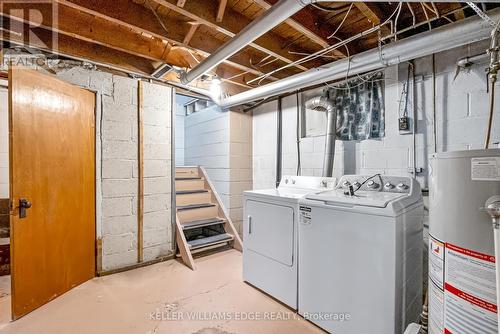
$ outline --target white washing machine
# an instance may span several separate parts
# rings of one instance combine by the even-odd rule
[[[308,195],[300,201],[299,234],[299,314],[331,333],[346,334],[401,334],[408,323],[417,322],[422,307],[423,203],[419,184],[411,178],[405,177],[348,175],[341,178],[336,190]],[[360,187],[353,195],[346,195],[351,184],[354,190]]]
[[[335,178],[312,177],[302,176],[283,176],[278,189],[272,189],[249,191],[244,192],[243,258],[243,279],[247,282],[267,293],[292,308],[297,310],[297,275],[298,249],[297,244],[299,199],[309,193],[329,190],[333,190],[335,186]]]

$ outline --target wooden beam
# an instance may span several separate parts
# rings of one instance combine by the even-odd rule
[[[2,40],[39,49],[52,53],[80,60],[89,61],[106,66],[110,66],[114,68],[119,68],[126,72],[148,76],[153,72],[157,65],[148,59],[132,55],[128,53],[108,48],[98,44],[78,39],[41,27],[30,27],[21,20],[10,18],[0,14],[3,23],[10,25],[9,29],[12,33],[4,32],[2,36]],[[215,71],[222,78],[226,84],[225,88],[229,93],[234,94],[247,90],[250,86],[245,83],[256,76],[251,74],[240,75],[242,71],[226,65],[219,65]],[[180,67],[188,67],[192,65],[185,60],[186,55],[183,47],[173,47],[168,55],[173,58],[168,62]],[[26,44],[23,35],[23,31],[29,31],[34,34],[37,38],[30,39],[31,44]],[[58,43],[57,49],[53,49],[51,45],[54,37],[54,33]],[[172,81],[179,81],[176,75]]]
[[[309,7],[305,7],[300,11],[292,16],[292,18],[288,18],[285,23],[298,32],[304,35],[312,41],[324,48],[330,46],[328,39],[328,37],[333,31],[333,27],[331,30],[326,24],[318,24],[320,20]],[[254,0],[254,2],[267,11],[277,1],[271,0],[272,5],[265,0]],[[345,53],[340,50],[335,50],[334,53],[340,57],[345,57]]]
[[[40,8],[42,22],[29,22],[33,26],[38,26],[85,41],[95,43],[113,49],[140,56],[151,60],[163,62],[167,61],[168,52],[171,45],[168,41],[153,36],[151,37],[136,33],[125,27],[95,16],[64,5],[58,5],[58,19],[55,26],[51,20],[51,13],[45,12],[43,8]],[[10,11],[7,13],[3,12],[4,8],[0,7],[0,12],[6,16],[27,22],[22,11]],[[47,8],[48,12],[52,9]]]
[[[377,5],[373,3],[355,2],[356,8],[361,11],[366,18],[374,25],[378,25],[384,22],[384,15],[381,9]],[[385,25],[380,29],[384,35],[390,35],[390,28]]]
[[[176,0],[150,0],[153,2],[166,8],[174,11],[192,20],[200,22],[200,23],[226,35],[232,38],[252,21],[242,14],[228,8],[226,10],[225,21],[218,23],[212,14],[217,10],[217,3],[213,1],[199,0],[190,0],[185,4],[184,8],[176,7]],[[287,44],[286,39],[271,31],[250,43],[248,45],[260,51],[277,58],[283,62],[290,63],[301,58],[296,55],[287,52],[290,51],[307,52],[311,50],[306,50],[295,48],[284,49],[282,46]],[[309,67],[302,65],[295,65],[295,67],[302,70],[306,70],[310,67],[320,66],[322,62],[314,61],[309,63]]]
[[[167,33],[150,10],[143,6],[132,2],[128,0],[114,0],[114,2],[98,0],[55,0],[60,4],[71,7],[84,13],[95,16],[126,28],[136,33],[152,36],[175,45],[181,45],[186,47],[193,51],[206,55],[213,53],[219,48],[221,44],[220,40],[205,34],[203,35],[196,33],[192,38],[189,46],[183,44],[183,40],[187,32],[187,26],[182,22],[169,19],[169,26],[176,27]],[[240,52],[224,62],[232,67],[257,75],[263,74],[250,65],[259,61],[263,56],[250,52],[252,50],[245,50],[245,52]],[[298,72],[292,69],[290,72],[281,73],[269,78],[272,81]]]
[[[222,22],[224,15],[225,10],[227,5],[227,0],[219,0],[219,4],[216,17],[216,22]]]
[[[183,43],[183,44],[188,45],[195,33],[199,26],[199,23],[195,22],[190,22],[190,27],[188,32],[184,38]]]
[[[4,32],[2,35],[2,40],[43,50],[78,59],[86,60],[90,60],[101,64],[115,66],[129,72],[149,75],[154,69],[152,63],[146,59],[123,52],[105,47],[101,45],[81,40],[62,34],[52,32],[47,29],[39,27],[30,27],[29,29],[37,38],[30,38],[30,44],[26,45],[22,35],[25,28],[28,32],[28,27],[20,21],[14,20],[0,14],[4,24],[12,20],[18,22],[11,25],[10,30],[14,32],[12,34]],[[50,49],[54,34],[57,39],[57,50]]]

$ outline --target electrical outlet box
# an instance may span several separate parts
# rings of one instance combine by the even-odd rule
[[[399,131],[409,131],[410,129],[410,122],[409,117],[405,116],[400,118],[399,119]]]

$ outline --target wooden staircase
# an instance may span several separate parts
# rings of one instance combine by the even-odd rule
[[[224,208],[220,199],[208,177],[203,167],[177,167],[175,175],[176,207],[176,241],[179,252],[178,254],[186,265],[195,271],[195,264],[193,258],[194,254],[222,247],[232,247],[242,252],[242,242],[227,213]]]

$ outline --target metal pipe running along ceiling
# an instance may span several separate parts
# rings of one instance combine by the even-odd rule
[[[327,2],[344,2],[339,0],[280,0],[261,16],[254,20],[236,35],[220,47],[213,53],[190,70],[181,74],[180,80],[182,84],[186,85],[203,75],[245,47],[249,44],[275,27],[296,13],[304,7],[314,3]],[[355,0],[352,2],[375,2],[380,0]],[[452,2],[452,0],[443,0],[443,2]]]
[[[311,69],[305,72],[228,97],[216,102],[221,108],[228,108],[286,93],[327,82],[344,78],[347,72],[351,75],[359,74],[379,69],[451,49],[459,46],[490,38],[492,27],[478,16],[469,18],[434,29],[387,45],[379,49],[375,48],[350,57],[339,60],[326,65]],[[500,8],[487,12],[488,16],[496,22],[500,21]]]

